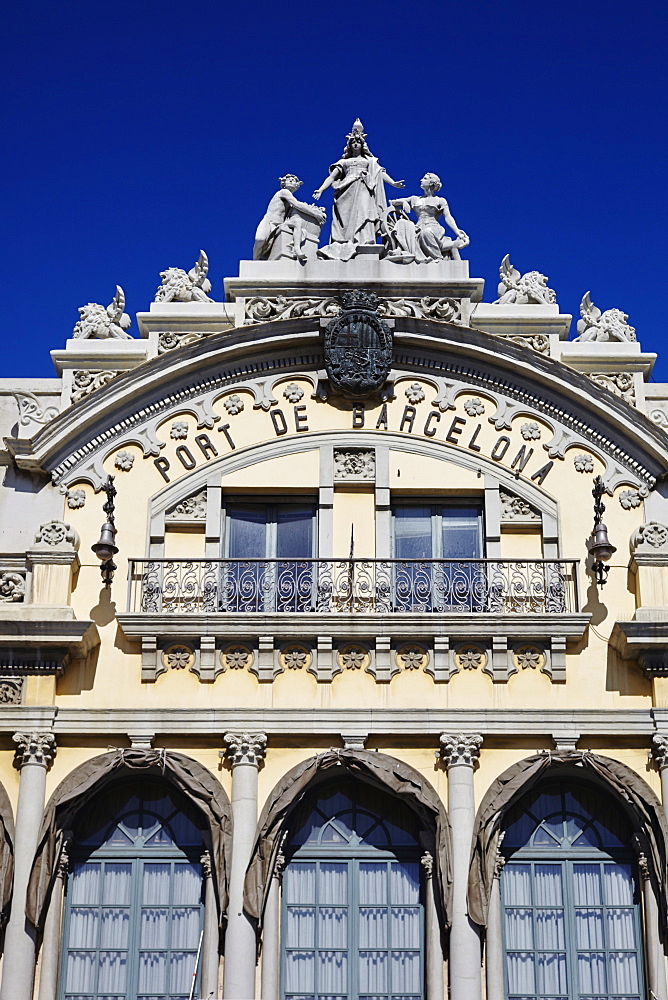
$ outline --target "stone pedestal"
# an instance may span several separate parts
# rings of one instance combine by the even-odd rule
[[[254,841],[257,819],[258,768],[266,749],[266,734],[241,732],[226,734],[227,752],[232,768],[232,796],[233,836],[231,869],[230,873],[228,919],[226,932],[223,995],[225,1000],[252,1000],[255,996],[256,941],[255,930],[243,909],[243,892],[244,880]]]

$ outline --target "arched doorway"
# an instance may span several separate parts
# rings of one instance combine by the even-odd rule
[[[644,994],[639,871],[630,825],[621,806],[588,782],[555,777],[540,782],[510,809],[504,821],[502,852],[505,863],[501,874],[505,991],[508,1000],[550,998],[573,1000],[620,998],[639,1000]]]
[[[203,920],[201,857],[204,849],[204,820],[183,795],[162,780],[118,782],[95,797],[76,828],[69,851],[71,871],[66,888],[59,997],[63,1000],[149,1000],[186,1000],[191,988]]]
[[[423,996],[424,966],[424,906],[420,859],[420,831],[417,818],[407,805],[377,788],[352,779],[321,784],[306,797],[289,821],[284,848],[285,858],[282,899],[282,1000],[351,1000],[395,998],[417,1000]]]

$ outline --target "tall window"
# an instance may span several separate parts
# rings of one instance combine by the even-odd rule
[[[500,878],[504,919],[506,996],[511,1000],[542,998],[558,1000],[639,1000],[643,995],[643,954],[639,908],[640,892],[630,830],[619,808],[588,786],[566,782],[544,785],[521,800],[509,815],[502,849],[507,859]]]
[[[421,1000],[423,993],[423,908],[420,884],[419,835],[413,814],[400,802],[368,786],[349,782],[326,786],[304,804],[295,819],[286,847],[287,863],[283,878],[282,957],[282,998],[288,1000]]]
[[[119,785],[99,798],[89,813],[71,851],[72,871],[67,882],[61,967],[60,998],[66,1000],[186,1000],[190,991],[203,918],[201,860],[203,841],[197,817],[186,802],[162,785],[145,782]]]
[[[394,589],[396,609],[402,611],[486,610],[487,589],[485,569],[478,562],[469,562],[482,556],[482,509],[473,505],[428,504],[414,505],[396,505],[393,512],[394,540],[394,553],[396,558]]]
[[[246,502],[236,502],[228,505],[226,524],[226,556],[232,561],[224,565],[222,582],[223,608],[230,611],[304,611],[310,609],[314,600],[316,572],[313,565],[309,560],[315,555],[315,506],[308,504],[298,503],[261,504]]]

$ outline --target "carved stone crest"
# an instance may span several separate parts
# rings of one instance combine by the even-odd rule
[[[324,332],[325,342],[324,350],[327,373],[332,387],[344,395],[355,398],[362,398],[376,392],[386,380],[392,361],[392,333],[389,327],[378,315],[378,299],[373,293],[357,290],[343,293],[341,313],[327,325]]]

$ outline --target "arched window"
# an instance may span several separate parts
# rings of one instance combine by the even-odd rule
[[[511,1000],[538,998],[573,1000],[639,1000],[643,995],[643,952],[640,917],[640,888],[631,830],[620,807],[588,785],[564,781],[545,783],[525,796],[508,814],[502,847],[506,862],[501,874],[505,960],[506,996]]]
[[[72,865],[66,891],[60,983],[60,998],[68,1000],[186,1000],[190,991],[203,919],[201,857],[204,846],[200,820],[188,802],[163,783],[146,782],[121,784],[99,795],[76,833],[70,853]]]
[[[399,801],[367,785],[351,781],[321,787],[302,806],[294,818],[285,848],[286,866],[283,877],[282,915],[282,996],[287,1000],[418,1000],[423,996],[423,910],[420,871],[419,829],[413,813]]]

